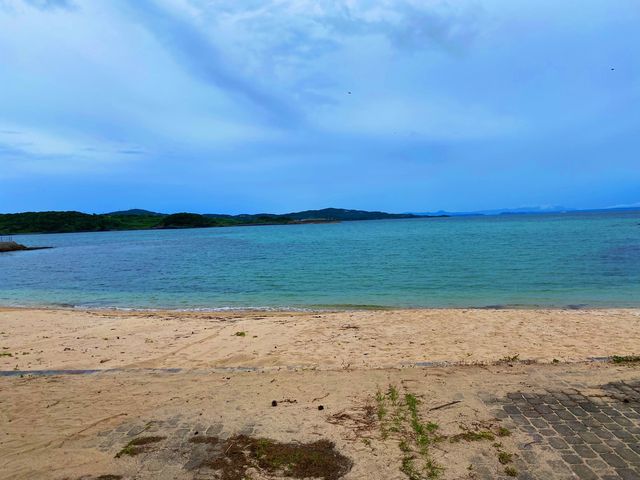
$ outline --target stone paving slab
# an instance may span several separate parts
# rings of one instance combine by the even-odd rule
[[[596,389],[581,385],[527,392],[521,391],[510,393],[503,399],[484,399],[494,410],[496,417],[511,422],[514,428],[525,434],[529,441],[521,445],[516,464],[521,479],[560,479],[607,480],[617,479],[640,480],[640,381],[609,383]],[[543,452],[552,453],[553,460],[542,460]]]
[[[223,440],[237,434],[252,435],[256,427],[252,424],[245,425],[239,429],[230,430],[221,422],[207,423],[192,422],[178,414],[165,420],[155,419],[147,421],[127,421],[112,429],[98,432],[96,437],[99,441],[95,447],[104,452],[114,456],[124,448],[132,439],[156,436],[162,439],[151,448],[135,456],[138,461],[138,476],[145,478],[183,478],[185,472],[189,472],[188,478],[208,479],[217,478],[211,471],[200,471],[199,467],[205,457],[211,453],[204,445],[193,444],[193,439],[197,437],[216,437]]]

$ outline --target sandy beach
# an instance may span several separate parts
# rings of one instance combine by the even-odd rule
[[[624,434],[637,435],[640,395],[634,388],[640,375],[634,364],[613,364],[604,357],[640,354],[640,309],[574,310],[393,310],[326,312],[147,312],[5,309],[0,310],[0,436],[0,470],[6,479],[172,478],[303,478],[281,470],[273,471],[246,458],[238,477],[210,462],[211,456],[228,455],[234,446],[253,438],[292,444],[329,440],[345,463],[317,478],[374,479],[436,478],[587,478],[545,439],[553,424],[537,427],[526,412],[518,401],[551,402],[567,397],[575,405],[604,405],[632,422]],[[603,479],[608,475],[637,474],[636,464],[631,461],[631,441],[628,465],[619,468],[613,463],[591,461],[588,452],[580,465]],[[151,437],[155,443],[138,447],[137,455],[118,455],[134,439]],[[90,374],[40,374],[45,370],[101,370]],[[414,425],[429,426],[420,437]],[[421,437],[429,444],[428,452],[418,444]],[[422,475],[411,478],[408,464]],[[569,414],[581,420],[568,404]],[[411,398],[418,404],[411,410]]]
[[[640,0],[552,2],[376,0],[128,0],[0,0],[0,480],[640,480],[640,84]]]
[[[182,312],[168,311],[146,312],[1,309],[0,314],[0,346],[5,354],[0,359],[1,370],[178,368],[191,369],[240,368],[372,369],[411,366],[424,362],[489,363],[517,355],[519,359],[547,363],[557,360],[564,362],[584,361],[593,358],[637,353],[640,346],[640,309],[566,310],[393,310],[322,312]]]

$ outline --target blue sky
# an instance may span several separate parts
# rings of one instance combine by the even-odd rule
[[[134,207],[170,212],[183,211],[232,213],[265,211],[280,212],[330,206],[395,211],[469,210],[557,204],[576,208],[637,204],[640,200],[640,9],[637,0],[451,0],[100,0],[0,0],[0,212],[76,209],[95,213]]]

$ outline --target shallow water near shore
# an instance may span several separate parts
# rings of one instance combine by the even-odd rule
[[[0,254],[0,305],[114,308],[222,309],[259,308],[272,309],[316,309],[390,307],[481,307],[494,306],[539,307],[640,307],[640,212],[618,212],[396,220],[301,225],[14,236],[15,241],[31,246],[54,246],[49,250]]]

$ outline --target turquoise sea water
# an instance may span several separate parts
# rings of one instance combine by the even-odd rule
[[[327,224],[15,236],[14,240],[31,246],[44,245],[57,247],[49,250],[0,254],[0,305],[50,305],[137,308],[328,308],[362,306],[415,307],[556,306],[640,306],[640,212],[447,218],[351,222]]]

